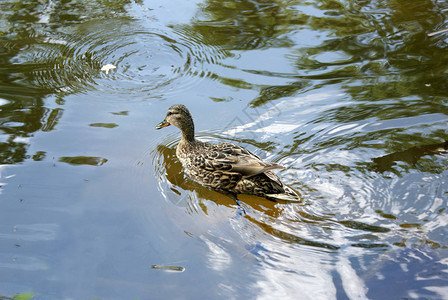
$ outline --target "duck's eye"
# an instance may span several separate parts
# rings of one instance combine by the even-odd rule
[[[169,116],[173,114],[173,112],[167,112],[167,116]]]

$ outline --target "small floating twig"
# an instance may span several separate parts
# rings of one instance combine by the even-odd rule
[[[432,37],[433,36],[441,33],[448,32],[448,28],[445,29],[429,33],[428,36],[428,37]]]
[[[174,271],[181,272],[185,271],[185,268],[180,266],[170,266],[156,265],[152,265],[151,267],[152,269],[156,269],[170,271]]]

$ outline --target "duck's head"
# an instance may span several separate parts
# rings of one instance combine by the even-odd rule
[[[184,105],[180,104],[177,104],[170,107],[167,112],[165,119],[156,126],[156,129],[160,129],[172,125],[178,127],[181,131],[184,137],[188,139],[194,139],[194,126],[192,117],[188,109]]]

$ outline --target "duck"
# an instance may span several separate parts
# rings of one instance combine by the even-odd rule
[[[176,155],[188,177],[206,187],[229,196],[239,203],[237,199],[238,194],[252,195],[265,198],[272,201],[280,200],[294,202],[302,201],[300,196],[291,188],[283,183],[273,170],[285,169],[282,165],[274,162],[265,162],[258,156],[241,146],[228,142],[223,142],[215,144],[201,141],[195,138],[195,129],[192,115],[184,104],[175,104],[168,108],[165,118],[155,128],[160,129],[172,125],[180,129],[181,137],[176,149]]]

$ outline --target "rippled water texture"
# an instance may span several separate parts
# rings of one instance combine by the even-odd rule
[[[448,170],[448,51],[448,5],[442,1],[213,1],[51,1],[2,1],[0,9],[0,299],[9,299],[17,294],[38,299],[444,299],[448,298]],[[279,203],[252,196],[240,196],[242,209],[229,197],[205,188],[187,178],[174,152],[181,134],[173,126],[156,131],[154,126],[163,119],[169,105],[184,103],[193,113],[198,139],[211,142],[230,141],[241,145],[263,158],[286,166],[277,174],[304,198],[301,203]],[[101,69],[109,64],[115,67],[106,72]]]

